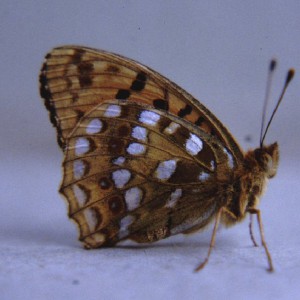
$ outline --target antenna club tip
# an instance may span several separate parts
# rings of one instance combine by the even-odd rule
[[[272,70],[273,72],[276,67],[277,63],[276,59],[272,59],[270,62],[269,70],[272,72]]]
[[[290,69],[287,74],[286,83],[287,84],[292,80],[295,74],[295,70],[294,69]]]

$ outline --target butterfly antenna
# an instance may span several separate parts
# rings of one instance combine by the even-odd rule
[[[269,100],[270,90],[271,88],[274,71],[276,67],[277,63],[275,59],[272,59],[270,63],[269,68],[267,80],[266,90],[265,95],[263,108],[262,113],[261,129],[260,134],[260,148],[262,147],[263,141],[263,129],[264,131],[266,112]]]
[[[295,73],[295,71],[294,69],[290,69],[287,73],[286,80],[279,98],[267,125],[263,135],[261,134],[260,145],[261,149],[262,148],[264,140],[274,116],[275,115],[280,104],[283,98],[287,88],[289,84],[293,78]],[[264,117],[267,104],[266,106],[267,99],[265,102],[263,116],[263,123],[265,118],[266,117]],[[271,61],[270,68],[270,73],[272,73],[271,67],[272,63]],[[262,128],[261,133],[263,132],[263,125],[262,123]],[[271,76],[270,74],[269,77]]]

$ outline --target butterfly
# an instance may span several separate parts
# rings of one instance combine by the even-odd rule
[[[260,211],[257,207],[268,178],[275,176],[279,159],[279,151],[277,142],[265,147],[262,138],[260,147],[244,153],[229,131],[206,107],[177,85],[151,69],[135,61],[113,53],[77,46],[62,46],[54,49],[46,55],[40,74],[40,93],[49,112],[51,121],[57,131],[58,143],[64,153],[63,168],[63,179],[59,191],[67,199],[69,216],[77,223],[79,230],[79,239],[87,249],[111,246],[128,239],[141,243],[151,243],[179,233],[187,234],[201,230],[214,221],[212,238],[206,259],[195,270],[201,270],[207,262],[215,242],[216,231],[220,223],[230,226],[242,221],[248,214],[257,216],[263,245],[268,259],[269,270],[273,271],[273,264],[264,237]],[[255,242],[250,225],[251,239]],[[291,70],[289,82],[293,74]]]

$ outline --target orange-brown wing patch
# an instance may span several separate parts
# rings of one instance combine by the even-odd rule
[[[116,99],[134,101],[138,103],[150,105],[155,108],[166,111],[199,126],[205,132],[219,138],[232,153],[236,163],[242,159],[242,152],[228,131],[214,115],[190,95],[174,83],[147,67],[137,62],[112,53],[74,46],[66,46],[54,49],[47,56],[40,75],[41,94],[50,113],[51,122],[57,127],[59,144],[64,148],[66,139],[79,121],[87,112],[97,105],[107,100]]]

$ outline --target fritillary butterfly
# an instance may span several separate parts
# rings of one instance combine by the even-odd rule
[[[269,146],[263,146],[263,139],[259,148],[244,154],[230,133],[218,119],[205,107],[185,91],[169,80],[147,67],[133,60],[108,52],[75,46],[66,46],[53,49],[47,56],[41,71],[40,80],[40,92],[50,113],[50,119],[57,130],[58,142],[64,153],[63,176],[60,191],[69,203],[69,215],[78,225],[80,234],[79,238],[86,248],[95,248],[114,245],[126,239],[130,239],[140,243],[150,243],[180,233],[192,233],[215,221],[209,252],[205,260],[196,270],[201,269],[207,262],[214,243],[218,224],[232,225],[243,220],[248,213],[257,215],[261,234],[262,242],[268,258],[269,270],[273,270],[272,260],[265,242],[259,210],[257,206],[268,177],[272,178],[276,173],[279,155],[277,142]],[[293,71],[290,71],[288,82],[292,77]],[[251,230],[251,239],[255,242]]]

